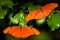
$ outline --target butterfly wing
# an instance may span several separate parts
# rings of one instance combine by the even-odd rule
[[[11,28],[12,27],[8,27],[2,31],[4,32],[2,33],[7,34],[8,33]]]
[[[36,35],[40,35],[40,31],[36,30],[38,29],[32,28],[32,30],[35,36]]]
[[[40,35],[40,32],[36,29],[32,27],[24,26],[26,27],[22,27],[21,34],[22,32],[22,36],[20,37],[24,38],[27,38],[32,35]]]
[[[19,31],[21,31],[19,26],[12,26],[9,32],[9,35],[10,33],[13,37],[17,38],[21,38],[21,32]]]
[[[42,13],[40,9],[37,9],[33,11],[28,14],[25,19],[27,20],[25,21],[29,21],[33,19],[37,19],[38,18],[39,19],[43,17]],[[40,17],[38,17],[39,15]],[[40,16],[40,15],[41,15],[42,16]]]
[[[26,21],[29,21],[33,19],[42,19],[50,15],[51,11],[57,7],[58,7],[58,4],[57,3],[50,3],[43,6],[41,9],[37,9],[31,12],[26,16]],[[42,9],[42,10],[41,10]]]
[[[18,26],[11,26],[13,27],[9,27],[5,29],[4,29],[3,33],[6,34],[8,33],[9,34],[16,38],[21,38],[21,36],[20,27]]]
[[[45,17],[49,16],[52,10],[54,10],[57,6],[58,8],[58,4],[56,3],[51,3],[44,5],[42,8],[43,13]]]
[[[24,27],[22,27],[21,32],[22,37],[21,35],[22,38],[26,38],[34,34],[33,33],[33,32],[30,27],[26,26]]]

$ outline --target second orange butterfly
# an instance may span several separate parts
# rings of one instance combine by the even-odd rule
[[[50,15],[51,11],[57,7],[58,7],[58,4],[56,3],[51,3],[44,5],[41,9],[37,9],[31,12],[29,12],[29,13],[26,17],[26,21],[28,21],[34,19],[42,19]]]
[[[32,27],[25,26],[25,27],[16,26],[12,26],[7,28],[2,32],[5,34],[9,34],[16,38],[26,38],[32,35],[40,35],[40,32],[36,29]]]

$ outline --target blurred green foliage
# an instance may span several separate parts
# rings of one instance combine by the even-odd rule
[[[30,5],[28,8],[29,13],[30,12],[36,9],[41,8],[41,6],[39,5]]]
[[[4,10],[0,9],[0,19],[3,19],[7,13],[7,10]]]
[[[48,20],[48,24],[52,31],[54,31],[54,30],[59,28],[60,26],[60,13],[56,13],[51,16],[50,17]]]
[[[52,40],[52,39],[49,33],[45,31],[41,31],[41,34],[37,36],[32,36],[26,39],[27,40]]]
[[[11,14],[9,17],[10,19],[10,23],[16,24],[20,23],[18,24],[22,26],[26,25],[25,16],[27,14],[24,14],[23,10],[20,10],[13,18]]]
[[[36,20],[36,24],[39,26],[43,24],[45,22],[46,18],[44,18],[40,20]]]
[[[0,0],[0,4],[1,6],[5,6],[11,8],[13,7],[13,1],[9,0]]]
[[[0,0],[0,19],[4,19],[5,15],[6,15],[9,9],[10,8],[14,7],[13,6],[13,1],[9,0]],[[9,8],[7,9],[8,6]],[[5,8],[5,7],[6,7],[7,8]]]

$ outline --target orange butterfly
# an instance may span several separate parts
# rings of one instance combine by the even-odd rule
[[[26,21],[28,21],[34,19],[42,19],[50,15],[51,11],[57,7],[58,7],[58,4],[56,3],[51,3],[44,5],[41,9],[37,9],[29,13],[26,17]]]
[[[7,28],[2,32],[5,34],[9,34],[16,38],[26,38],[32,35],[40,35],[40,32],[36,29],[32,27],[24,26],[25,27],[16,26],[12,26]]]

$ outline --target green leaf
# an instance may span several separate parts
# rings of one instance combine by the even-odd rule
[[[48,19],[48,24],[52,31],[54,31],[54,30],[59,28],[60,26],[60,14],[58,13],[54,14]]]
[[[10,22],[14,24],[18,24],[19,20],[16,18],[11,17]]]
[[[42,25],[45,21],[46,18],[40,20],[36,20],[36,22],[38,26]]]
[[[36,9],[42,7],[39,5],[30,5],[28,8],[29,13],[30,12]]]
[[[0,19],[3,19],[7,13],[7,10],[4,10],[0,9]]]
[[[1,0],[0,3],[2,6],[6,6],[10,8],[14,7],[13,6],[13,1],[9,0]]]
[[[13,17],[12,18],[13,14],[12,12],[9,16],[10,21],[9,24],[10,26],[11,22],[13,24],[18,24],[18,19]]]
[[[24,12],[21,10],[13,17],[10,17],[10,22],[14,24],[18,24],[19,22],[19,25],[23,25],[21,26],[26,25],[25,16]]]

